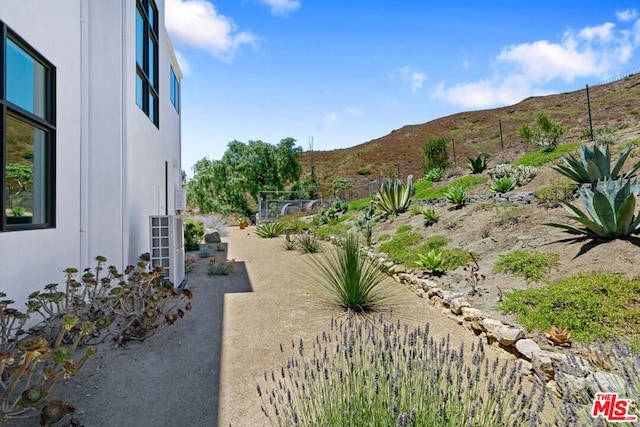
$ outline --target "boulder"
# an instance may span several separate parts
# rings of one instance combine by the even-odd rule
[[[451,308],[453,313],[456,314],[462,314],[462,308],[466,307],[470,307],[470,303],[467,298],[463,297],[459,297],[457,298],[452,298],[451,301]]]
[[[213,231],[205,234],[204,237],[205,243],[209,244],[212,243],[219,243],[221,242],[220,233],[217,231]]]
[[[531,361],[533,354],[542,351],[541,350],[537,343],[530,339],[521,339],[515,342],[515,346],[519,353],[527,359]]]
[[[504,346],[511,346],[517,341],[525,337],[525,335],[523,330],[519,328],[507,326],[502,326],[496,333],[496,337],[500,344]]]

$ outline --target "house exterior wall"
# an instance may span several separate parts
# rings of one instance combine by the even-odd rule
[[[1,0],[0,5],[0,19],[56,67],[56,220],[56,227],[51,229],[6,232],[0,233],[0,289],[17,302],[16,307],[20,309],[27,295],[49,283],[59,282],[63,280],[62,270],[80,262],[80,133],[81,112],[80,21],[80,3],[76,1],[65,1],[65,8],[57,2],[34,0],[11,1]]]
[[[107,257],[109,263],[121,269],[135,262],[140,254],[149,251],[149,216],[175,212],[175,187],[180,185],[180,118],[170,101],[169,64],[173,61],[174,70],[179,73],[164,26],[164,0],[156,0],[159,17],[159,127],[155,126],[136,103],[136,44],[135,0],[0,0],[0,19],[56,67],[56,227],[43,230],[0,232],[0,289],[17,301],[25,300],[28,294],[48,284],[65,280],[61,270],[67,267],[91,267],[97,254]],[[168,188],[168,203],[165,202],[165,187]],[[165,185],[165,161],[168,179]]]

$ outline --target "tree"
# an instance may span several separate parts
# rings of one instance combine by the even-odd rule
[[[351,180],[347,178],[341,177],[337,177],[332,180],[332,188],[333,196],[341,200],[344,198],[344,194],[346,190],[351,189],[353,186]]]
[[[429,140],[423,147],[425,162],[425,174],[434,169],[440,169],[443,171],[447,169],[450,165],[448,153],[448,145],[447,140],[443,137],[437,137]]]
[[[299,158],[303,148],[295,146],[295,138],[285,138],[276,146],[258,140],[245,143],[235,140],[230,142],[222,158],[218,161],[205,158],[197,162],[193,167],[194,175],[188,186],[188,201],[203,213],[216,212],[224,214],[235,213],[249,215],[255,211],[260,191],[283,190],[287,184],[298,182],[302,169]]]
[[[528,142],[532,142],[541,147],[546,151],[553,151],[560,142],[564,133],[564,128],[562,124],[552,120],[545,113],[540,113],[537,118],[535,124],[531,126],[525,124],[518,129],[518,135]]]

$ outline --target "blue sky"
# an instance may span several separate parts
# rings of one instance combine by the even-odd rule
[[[275,144],[285,137],[294,137],[306,151],[312,136],[316,151],[354,146],[385,135],[405,125],[422,123],[461,111],[484,109],[516,103],[527,97],[580,89],[640,66],[640,15],[635,1],[574,0],[522,2],[506,1],[344,0],[166,0],[166,24],[182,69],[182,116],[183,168],[191,176],[191,166],[200,158],[220,159],[229,141],[261,140]]]

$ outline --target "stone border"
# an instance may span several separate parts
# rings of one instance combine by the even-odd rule
[[[515,356],[520,362],[520,371],[522,375],[529,376],[535,375],[545,382],[548,389],[559,397],[570,395],[579,403],[591,404],[596,393],[613,392],[625,395],[629,392],[622,376],[615,372],[603,371],[590,361],[573,353],[562,353],[551,350],[551,346],[542,348],[533,340],[527,337],[524,329],[490,318],[488,314],[472,307],[470,302],[464,293],[442,290],[434,281],[422,278],[409,269],[388,259],[386,253],[379,253],[370,248],[362,247],[362,251],[373,263],[396,281],[405,285],[415,292],[417,296],[427,299],[435,308],[441,308],[443,314],[477,334],[485,338],[488,344],[493,344]],[[338,239],[331,237],[333,243]]]

